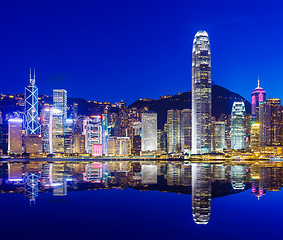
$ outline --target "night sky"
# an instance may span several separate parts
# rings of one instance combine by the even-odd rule
[[[52,95],[52,88],[66,88],[70,97],[82,97],[89,100],[117,102],[123,100],[129,104],[140,97],[151,98],[158,98],[163,95],[191,90],[191,52],[194,35],[200,29],[206,30],[210,36],[212,59],[212,79],[215,83],[238,93],[250,100],[251,93],[257,85],[257,79],[259,74],[262,86],[267,92],[267,96],[283,98],[282,85],[283,43],[282,5],[277,1],[231,1],[219,1],[159,0],[100,0],[84,1],[23,0],[19,1],[0,1],[0,24],[1,28],[0,49],[0,76],[1,82],[0,93],[22,93],[29,80],[29,67],[36,67],[36,83],[39,88],[39,94]]]

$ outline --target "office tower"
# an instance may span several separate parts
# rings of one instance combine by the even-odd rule
[[[157,151],[162,154],[165,154],[167,151],[167,134],[166,132],[161,130],[162,129],[158,129],[157,132]]]
[[[75,153],[80,154],[84,154],[85,152],[85,135],[79,134],[75,134],[73,138],[74,152]]]
[[[22,147],[22,121],[23,123],[22,119],[18,119],[14,118],[16,119],[9,119],[8,122],[8,153],[11,154],[19,154],[23,152]]]
[[[190,153],[191,151],[192,130],[192,120],[191,109],[183,109],[181,112],[181,152],[184,153]]]
[[[211,134],[212,142],[212,148],[213,150],[222,152],[224,150],[225,146],[225,122],[219,121],[216,121],[212,122],[212,136]]]
[[[4,124],[3,123],[3,116],[1,110],[0,112],[0,125]]]
[[[121,101],[123,102],[121,102],[117,104],[119,107],[117,122],[118,125],[115,127],[117,127],[118,135],[116,136],[123,137],[128,135],[128,108],[125,102]]]
[[[93,144],[92,149],[92,153],[91,153],[93,157],[97,157],[102,156],[103,148],[102,144]]]
[[[246,124],[245,107],[244,102],[234,102],[232,107],[231,120],[231,149],[245,149],[246,147]]]
[[[64,152],[68,154],[69,154],[73,153],[73,131],[74,123],[73,119],[65,119],[64,124]]]
[[[39,135],[40,133],[40,125],[38,121],[38,89],[35,83],[35,71],[33,79],[30,71],[30,81],[29,85],[25,88],[25,114],[24,123],[25,131],[25,135],[35,134]]]
[[[135,135],[133,138],[132,151],[131,149],[132,154],[136,156],[140,156],[141,150],[141,139],[140,135]]]
[[[142,152],[152,152],[157,151],[157,113],[148,111],[149,112],[143,112],[142,115],[142,142],[141,146],[142,148]]]
[[[78,103],[74,102],[72,107],[71,118],[73,119],[77,119],[78,117]]]
[[[254,89],[254,92],[252,94],[252,123],[259,122],[259,111],[260,103],[264,102],[266,99],[266,92],[260,86],[260,82],[258,78],[258,87]]]
[[[116,156],[117,142],[117,138],[116,136],[112,136],[110,137],[109,138],[107,144],[107,155],[110,156]]]
[[[121,156],[129,156],[131,153],[131,142],[129,137],[118,137],[117,140],[117,146],[116,144],[117,150],[116,155]]]
[[[260,126],[260,146],[272,146],[281,145],[281,118],[282,116],[280,99],[274,98],[270,98],[264,102],[260,103],[260,112],[259,116]]]
[[[102,114],[102,155],[106,155],[107,153],[107,142],[109,138],[108,127],[107,114]]]
[[[192,60],[192,153],[195,154],[207,153],[211,151],[211,61],[210,44],[208,34],[204,31],[198,31],[195,36],[193,43]]]
[[[194,163],[192,165],[192,208],[193,220],[194,220],[196,224],[206,224],[209,222],[211,210],[211,187],[212,189],[211,182],[211,165],[208,164]]]
[[[41,110],[40,115],[41,132],[42,138],[42,152],[45,153],[52,153],[52,112],[50,107],[46,106]]]
[[[37,154],[42,153],[42,139],[41,135],[40,135],[31,134],[26,136],[26,145],[25,143],[26,148],[26,152],[32,154]]]
[[[8,137],[7,132],[7,128],[5,124],[0,124],[0,155],[5,154],[6,154],[8,149],[7,138]]]
[[[60,110],[56,108],[52,108],[52,148],[52,152],[50,153],[64,153],[64,129],[63,112]]]
[[[85,149],[88,154],[92,154],[93,150],[93,145],[98,144],[98,145],[102,145],[102,121],[101,116],[91,116],[93,117],[88,117],[85,119],[83,124],[85,129],[84,128],[85,134]],[[95,149],[97,149],[100,147],[96,146],[99,147]]]
[[[251,124],[250,141],[250,147],[253,148],[257,148],[259,145],[260,128],[260,124],[259,122],[255,122]]]
[[[168,110],[167,113],[167,149],[168,153],[180,153],[181,151],[181,111],[179,110]]]
[[[63,89],[54,89],[53,92],[53,107],[61,111],[62,112],[63,122],[67,117],[67,91]]]
[[[234,190],[243,190],[245,189],[246,177],[246,166],[231,166],[231,183]]]

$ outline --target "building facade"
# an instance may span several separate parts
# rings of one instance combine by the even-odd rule
[[[259,122],[259,113],[260,103],[264,102],[266,99],[266,92],[260,86],[260,82],[258,79],[258,87],[254,89],[254,92],[252,94],[252,123]]]
[[[232,107],[231,120],[231,149],[237,150],[238,149],[245,149],[246,147],[246,115],[244,102],[234,102]]]
[[[153,112],[143,112],[142,115],[142,142],[141,144],[142,152],[153,152],[157,151],[157,113]]]

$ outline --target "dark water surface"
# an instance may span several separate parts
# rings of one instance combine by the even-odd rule
[[[283,199],[281,190],[283,175],[282,164],[269,162],[237,164],[211,164],[171,162],[61,162],[2,162],[0,166],[0,196],[1,216],[0,221],[1,239],[268,239],[283,239],[282,232]]]

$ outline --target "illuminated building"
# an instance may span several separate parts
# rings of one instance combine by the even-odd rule
[[[93,157],[103,156],[102,155],[103,149],[103,145],[101,144],[93,144],[92,147],[92,153],[91,153]]]
[[[42,144],[42,152],[45,153],[51,153],[52,151],[52,115],[50,107],[45,107],[41,110],[40,117],[41,128]]]
[[[74,149],[74,153],[82,154],[85,153],[85,136],[81,134],[76,134],[75,136],[74,134],[73,141]]]
[[[73,125],[74,127],[73,119],[65,119],[64,124],[64,152],[68,154],[74,153],[73,152]]]
[[[87,153],[92,154],[94,144],[102,144],[102,125],[101,116],[91,116],[93,117],[88,117],[84,120],[85,132],[85,149]]]
[[[264,102],[260,103],[260,114],[259,118],[260,124],[260,146],[272,146],[281,145],[281,119],[282,115],[281,110],[281,106],[280,99],[274,98],[270,98]]]
[[[8,122],[8,153],[11,154],[19,154],[23,152],[22,145],[22,121],[23,123],[22,119],[9,119]]]
[[[255,122],[251,124],[250,140],[250,144],[251,148],[255,148],[259,147],[259,143],[260,129],[260,124],[259,122]]]
[[[108,127],[107,114],[102,114],[102,155],[106,155],[107,153],[107,142],[109,138]]]
[[[166,132],[161,130],[162,129],[158,129],[157,132],[157,149],[158,153],[160,153],[165,154],[167,151],[167,136]]]
[[[183,109],[181,112],[181,152],[186,153],[190,153],[191,151],[192,130],[192,120],[191,109]]]
[[[198,31],[195,36],[193,43],[192,60],[192,153],[195,154],[207,153],[211,151],[211,62],[210,43],[208,35],[205,31]]]
[[[234,190],[243,190],[245,189],[246,179],[246,166],[231,166],[231,184]]]
[[[245,149],[246,147],[246,130],[245,107],[244,102],[234,102],[232,107],[231,120],[231,149]]]
[[[211,165],[208,164],[194,163],[192,165],[192,208],[193,220],[194,220],[196,224],[206,224],[209,222],[211,210]]]
[[[33,79],[30,71],[30,81],[29,85],[25,88],[25,117],[24,119],[25,135],[35,134],[38,135],[40,134],[40,125],[38,121],[38,89],[35,83],[35,71]]]
[[[107,144],[107,155],[110,156],[114,156],[116,155],[117,143],[117,137],[113,136],[109,137]]]
[[[179,110],[168,110],[167,113],[167,149],[168,153],[180,153],[181,151],[181,111]]]
[[[127,156],[131,154],[131,145],[130,138],[128,137],[118,137],[117,140],[117,151],[116,155],[121,156]]]
[[[225,147],[225,122],[219,121],[213,121],[212,124],[212,136],[211,134],[212,142],[212,148],[213,150],[222,152]]]
[[[135,135],[133,138],[132,151],[131,149],[132,154],[136,156],[140,156],[141,148],[141,139],[140,135]]]
[[[63,112],[60,110],[56,108],[52,108],[52,149],[52,153],[64,153],[64,129]]]
[[[157,184],[157,165],[147,165],[143,164],[141,167],[141,179],[142,184]]]
[[[53,92],[53,107],[61,111],[62,113],[63,120],[65,120],[67,117],[67,91],[63,89],[54,89]]]
[[[36,154],[42,153],[42,139],[41,135],[40,135],[31,134],[26,136],[26,151],[27,153]]]
[[[7,129],[6,125],[2,124],[0,124],[0,155],[2,154],[6,154],[8,149],[7,142]]]
[[[157,151],[157,113],[153,112],[143,112],[142,115],[142,142],[141,144],[142,152],[153,152]]]
[[[258,78],[258,87],[254,89],[254,92],[252,94],[252,123],[259,122],[259,111],[260,103],[264,102],[266,99],[266,92],[260,86],[260,82]]]

